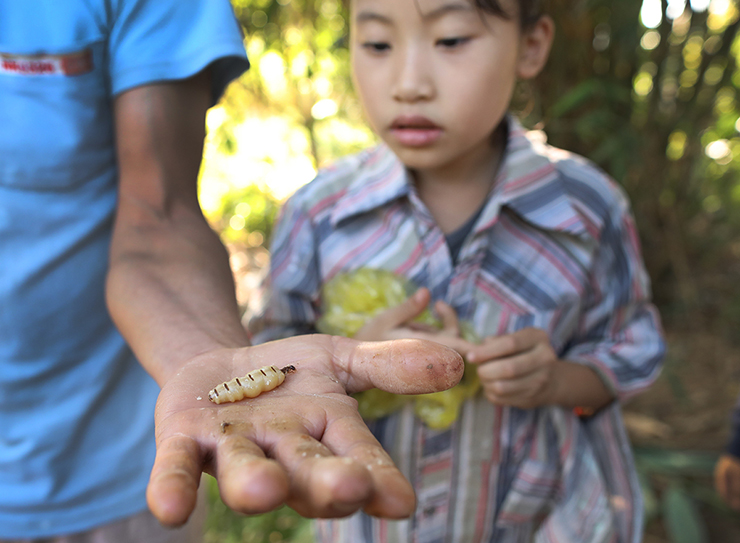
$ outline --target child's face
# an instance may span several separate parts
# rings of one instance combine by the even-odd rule
[[[372,127],[408,167],[422,171],[465,167],[465,161],[490,160],[492,133],[502,120],[507,110],[517,78],[534,77],[545,63],[552,35],[549,19],[525,32],[520,27],[515,0],[505,0],[501,5],[513,15],[508,19],[478,11],[469,0],[351,0],[351,45],[353,77],[367,117]]]

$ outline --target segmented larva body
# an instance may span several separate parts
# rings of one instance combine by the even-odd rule
[[[291,365],[278,370],[275,366],[267,366],[253,371],[242,377],[238,377],[218,385],[208,393],[208,397],[210,401],[217,404],[240,401],[245,398],[253,398],[259,396],[260,394],[274,389],[284,382],[287,373],[295,372],[295,367]]]

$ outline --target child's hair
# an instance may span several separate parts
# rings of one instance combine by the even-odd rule
[[[524,29],[528,28],[536,22],[542,16],[540,0],[518,0],[520,25]],[[505,10],[501,5],[500,0],[473,0],[474,5],[479,10],[507,18],[513,16]]]
[[[541,0],[518,0],[520,25],[522,29],[527,29],[539,20],[542,15]],[[505,18],[509,18],[513,15],[509,13],[501,6],[500,0],[471,0],[474,6],[481,11],[491,13]],[[349,8],[350,0],[342,0],[345,9]]]

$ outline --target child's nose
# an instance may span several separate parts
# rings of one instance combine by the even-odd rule
[[[410,51],[400,59],[400,61],[394,86],[392,90],[394,99],[399,101],[408,102],[413,102],[421,100],[430,100],[434,95],[434,84],[432,75],[428,67],[427,60],[424,55],[417,51],[416,52]]]

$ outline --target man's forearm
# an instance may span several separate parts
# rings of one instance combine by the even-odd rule
[[[208,69],[198,74],[185,80],[134,88],[118,96],[115,101],[117,150],[120,175],[119,197],[110,255],[110,268],[107,285],[107,300],[112,317],[144,366],[160,384],[177,370],[183,362],[198,354],[216,348],[248,345],[246,333],[239,320],[233,282],[225,249],[202,215],[197,198],[197,177],[202,157],[206,114],[211,101],[211,87]]]
[[[145,367],[161,385],[184,361],[209,350],[222,347],[239,347],[248,345],[248,337],[240,322],[232,277],[225,248],[205,223],[198,225],[198,217],[154,226],[122,227],[115,233],[107,289],[109,308],[115,322]]]

